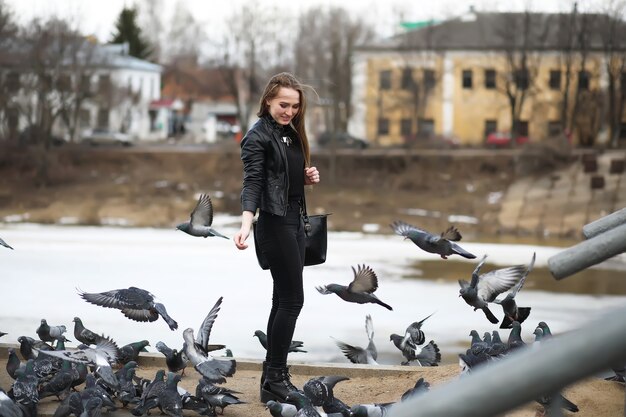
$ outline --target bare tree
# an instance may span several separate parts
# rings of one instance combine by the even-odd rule
[[[166,35],[165,26],[162,17],[165,13],[163,0],[140,0],[138,3],[138,18],[143,29],[143,33],[153,48],[152,53],[152,59],[156,62],[162,62],[163,54],[165,47]]]
[[[17,49],[16,40],[17,28],[12,11],[9,9],[4,0],[0,0],[0,138],[17,138],[17,115],[11,104],[17,87],[16,80],[18,73],[15,69],[17,62],[15,50]]]
[[[162,44],[161,58],[163,62],[170,63],[178,58],[193,59],[197,64],[201,52],[199,46],[208,41],[206,34],[200,24],[189,10],[185,0],[178,0],[175,7],[174,12],[169,23],[169,29],[165,38]]]

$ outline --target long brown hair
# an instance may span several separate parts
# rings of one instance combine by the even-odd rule
[[[308,139],[305,128],[306,100],[304,92],[305,86],[294,76],[287,72],[282,72],[271,77],[266,86],[260,99],[260,108],[257,114],[258,118],[269,114],[269,105],[266,103],[276,97],[281,87],[293,89],[298,92],[299,96],[300,104],[298,111],[291,121],[301,141],[306,166],[310,166],[310,149]]]

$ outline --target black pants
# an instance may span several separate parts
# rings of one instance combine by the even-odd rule
[[[285,217],[261,211],[258,219],[257,230],[258,244],[268,260],[273,281],[272,306],[267,325],[267,333],[268,337],[266,359],[270,366],[281,368],[286,366],[288,351],[294,332],[297,319],[302,308],[304,300],[304,296],[302,274],[305,251],[303,223],[300,213],[300,203],[295,201],[290,203]]]

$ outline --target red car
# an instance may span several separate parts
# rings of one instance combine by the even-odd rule
[[[503,147],[511,147],[512,143],[511,144],[512,138],[510,132],[493,132],[486,136],[485,145],[488,147],[496,148]],[[519,146],[529,142],[529,138],[526,136],[518,136],[515,140],[515,145]]]

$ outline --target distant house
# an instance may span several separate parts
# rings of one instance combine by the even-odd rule
[[[467,145],[483,143],[491,132],[506,132],[535,141],[561,135],[573,136],[573,140],[583,144],[603,135],[610,111],[617,122],[611,126],[612,135],[626,139],[626,73],[623,65],[626,58],[625,23],[600,14],[484,13],[472,10],[463,16],[440,22],[420,22],[402,33],[384,40],[359,46],[353,57],[352,111],[348,126],[350,133],[380,145],[403,145],[438,140],[455,140]],[[615,50],[615,64],[607,54],[610,35],[614,37],[611,45]],[[618,107],[610,108],[609,85],[612,89]],[[616,23],[616,33],[607,32],[608,22]]]
[[[176,99],[181,101],[185,104],[182,115],[186,135],[195,142],[200,143],[205,142],[209,143],[226,139],[232,139],[239,136],[240,132],[235,101],[222,72],[217,68],[205,68],[198,65],[194,58],[176,60],[170,65],[166,66],[163,75],[163,82],[162,97],[169,99]]]
[[[3,50],[5,59],[0,59],[0,87],[9,93],[8,100],[0,101],[0,133],[6,137],[12,137],[26,130],[44,130],[56,135],[79,140],[83,132],[95,129],[104,129],[128,134],[135,140],[155,140],[164,138],[165,134],[153,128],[149,114],[149,106],[151,102],[160,98],[161,66],[128,55],[128,44],[114,44],[100,45],[86,38],[72,38],[61,48],[57,39],[50,43],[48,51],[38,52],[36,47],[19,38]]]

